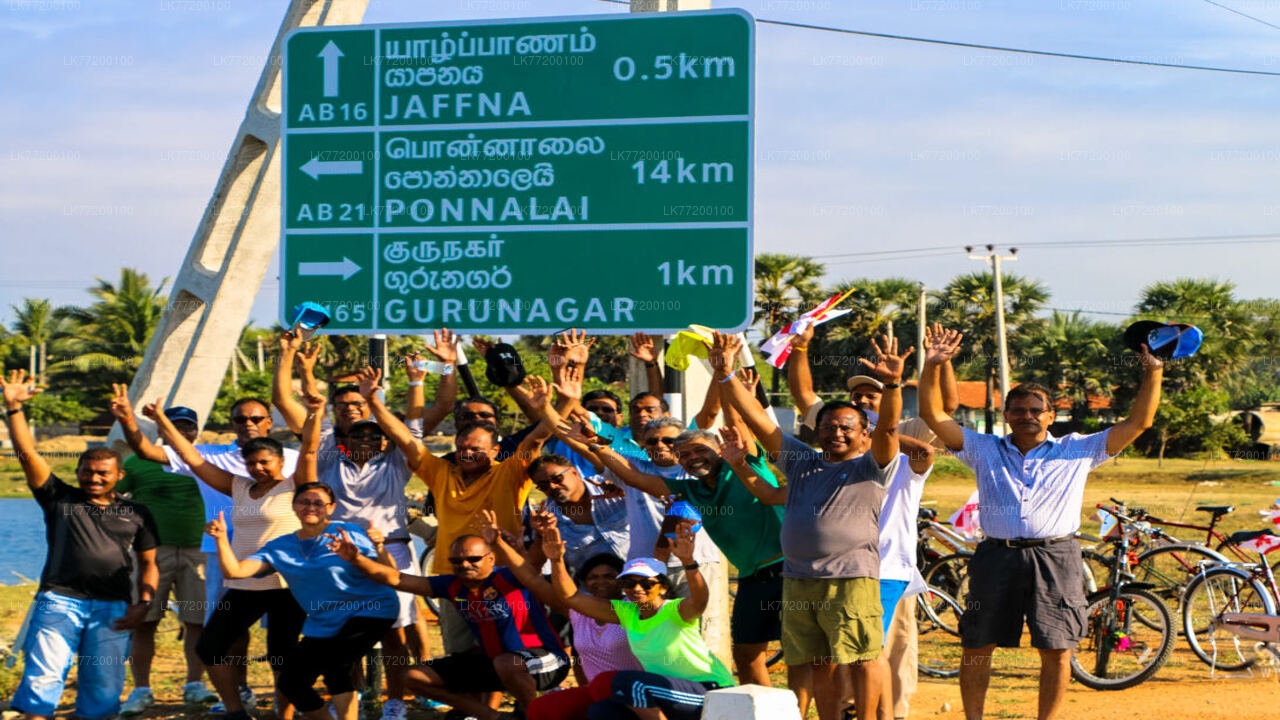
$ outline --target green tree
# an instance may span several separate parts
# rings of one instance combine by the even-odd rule
[[[935,304],[929,316],[939,318],[947,325],[964,333],[966,346],[973,353],[956,368],[962,378],[983,380],[986,384],[986,422],[988,432],[994,428],[994,392],[998,384],[999,363],[993,281],[995,277],[989,272],[973,272],[956,277],[934,296]],[[1012,372],[1017,360],[1034,340],[1044,323],[1036,316],[1050,296],[1047,289],[1039,282],[1008,273],[1002,273],[1006,334]]]
[[[857,359],[873,357],[871,339],[884,333],[892,322],[894,335],[907,347],[915,345],[919,291],[919,282],[906,278],[858,279],[839,282],[834,288],[819,294],[824,298],[837,293],[854,290],[838,307],[852,309],[849,313],[817,327],[809,355],[812,360],[812,372],[816,388],[843,388],[847,377],[857,373],[863,368]]]
[[[65,340],[73,335],[75,330],[74,325],[67,317],[67,310],[60,308],[55,308],[49,299],[24,298],[20,306],[10,306],[15,318],[11,328],[15,334],[12,341],[17,345],[35,346],[38,351],[37,374],[44,380],[48,365],[48,357],[51,352],[56,356],[65,344]]]
[[[1158,466],[1161,466],[1168,450],[1173,449],[1182,453],[1204,451],[1211,457],[1219,455],[1224,447],[1243,446],[1248,440],[1242,429],[1229,415],[1229,396],[1225,392],[1205,386],[1196,386],[1184,391],[1165,395],[1157,412],[1153,427],[1158,445]]]
[[[771,253],[762,253],[755,257],[754,281],[755,285],[755,323],[761,325],[766,337],[770,337],[789,321],[820,301],[824,299],[819,280],[826,270],[823,264],[805,256]],[[771,392],[778,393],[780,373],[771,373]]]
[[[1108,397],[1112,396],[1110,351],[1106,342],[1120,331],[1116,327],[1084,318],[1077,312],[1068,314],[1055,310],[1040,332],[1034,335],[1027,348],[1027,354],[1021,367],[1020,380],[1037,382],[1053,389],[1058,396],[1068,398],[1071,403],[1071,420],[1082,421],[1088,414],[1087,400],[1090,395]]]

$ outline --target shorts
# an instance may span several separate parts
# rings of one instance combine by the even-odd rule
[[[894,615],[894,610],[909,585],[909,581],[880,579],[879,583],[880,587],[880,596],[882,608],[882,624],[884,636],[888,637],[888,630]]]
[[[506,690],[494,666],[495,660],[482,653],[468,652],[445,656],[424,663],[439,675],[450,692],[466,693],[500,692]],[[534,681],[537,691],[542,692],[557,687],[568,675],[571,664],[567,658],[542,648],[533,648],[517,654]]]
[[[307,615],[288,589],[263,590],[228,589],[224,594],[211,618],[206,624],[196,646],[196,653],[205,665],[248,665],[249,658],[228,655],[230,647],[264,615],[270,618],[267,630],[267,652],[269,664],[274,668],[279,668],[296,646]]]
[[[52,718],[61,698],[69,669],[75,663],[78,668],[74,715],[89,720],[114,717],[120,710],[120,698],[125,682],[125,666],[128,659],[131,633],[112,629],[114,622],[125,614],[127,602],[76,598],[47,591],[38,592],[33,604],[28,634],[24,645],[25,663],[21,681],[9,704],[12,710]]]
[[[759,644],[779,640],[782,634],[781,612],[783,591],[782,561],[760,569],[748,576],[739,578],[736,598],[733,606],[730,625],[732,641],[736,644]]]
[[[782,627],[781,641],[786,665],[798,665],[811,663],[846,664],[875,659],[880,655],[883,643],[882,609],[879,594],[879,581],[875,578],[783,578]]]
[[[1078,542],[1073,539],[1039,547],[1012,548],[989,538],[979,544],[969,564],[969,590],[960,624],[963,647],[974,649],[994,644],[1003,647],[1019,647],[1024,619],[1030,632],[1032,647],[1040,649],[1073,649],[1085,634],[1086,620],[1081,553]]]
[[[419,568],[414,559],[411,544],[407,542],[397,541],[387,541],[384,546],[388,553],[396,563],[397,568],[400,572],[415,575],[419,575]],[[399,611],[392,629],[401,628],[412,625],[416,622],[417,616],[415,597],[414,593],[397,592],[397,597],[399,601]]]
[[[206,554],[199,549],[170,546],[157,546],[156,551],[156,562],[159,572],[159,579],[153,599],[146,618],[146,622],[157,622],[163,617],[171,593],[178,610],[178,616],[181,623],[202,625],[206,618]]]

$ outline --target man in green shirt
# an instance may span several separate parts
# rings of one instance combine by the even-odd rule
[[[135,687],[120,710],[122,715],[139,715],[155,702],[150,686],[151,667],[155,652],[155,634],[172,592],[184,630],[184,652],[187,668],[187,681],[184,687],[184,703],[207,705],[218,698],[202,681],[204,667],[195,652],[205,614],[205,555],[201,550],[204,521],[204,506],[196,481],[191,477],[164,471],[164,465],[134,455],[124,462],[125,475],[116,485],[117,492],[129,493],[132,499],[148,507],[156,521],[159,545],[156,549],[156,560],[160,573],[160,579],[145,622],[134,631],[131,645],[130,662]],[[197,414],[188,407],[171,407],[164,412],[180,431],[193,443],[198,433]]]

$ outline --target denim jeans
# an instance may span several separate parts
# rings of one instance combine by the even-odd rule
[[[36,596],[29,630],[24,648],[25,664],[22,680],[11,702],[12,710],[52,717],[60,700],[71,665],[78,658],[77,695],[75,705],[75,715],[86,720],[96,720],[113,716],[120,711],[120,697],[125,681],[125,667],[129,653],[130,633],[113,630],[111,625],[126,612],[127,602],[81,599],[45,591]]]

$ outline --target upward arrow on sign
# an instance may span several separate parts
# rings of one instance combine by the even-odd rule
[[[318,55],[323,61],[323,97],[337,97],[339,93],[339,72],[338,61],[344,54],[331,39],[324,47]]]

